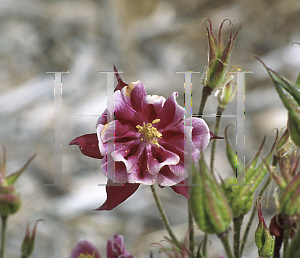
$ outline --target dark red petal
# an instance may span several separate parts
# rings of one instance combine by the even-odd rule
[[[91,134],[88,134],[77,137],[70,142],[69,145],[78,145],[80,149],[83,154],[92,158],[102,159],[103,157],[100,153],[98,142],[97,134],[95,133]]]
[[[124,183],[126,184],[116,184],[112,182],[109,178],[106,186],[107,198],[107,199],[103,205],[98,208],[93,210],[99,211],[102,210],[111,210],[123,202],[133,194],[138,188],[140,184]]]
[[[179,183],[173,186],[170,187],[178,194],[182,195],[187,198],[188,198],[188,194],[189,188],[185,181],[185,180],[182,181]]]
[[[124,87],[128,85],[128,84],[125,83],[122,79],[119,73],[116,72],[118,72],[114,64],[114,69],[115,75],[117,79],[118,83],[116,89],[115,87],[115,91],[120,90]]]

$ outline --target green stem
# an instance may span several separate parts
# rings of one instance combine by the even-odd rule
[[[226,252],[227,256],[227,258],[234,258],[231,250],[228,238],[228,232],[223,232],[225,233],[217,234],[217,235],[220,240],[222,243]]]
[[[204,86],[203,88],[201,102],[199,107],[199,111],[198,113],[199,115],[203,115],[204,108],[207,100],[210,95],[211,95],[212,89],[211,90],[208,86]]]
[[[256,211],[255,207],[253,207],[251,215],[247,225],[246,229],[244,233],[242,242],[240,250],[240,255],[242,258],[242,256],[247,239],[249,233],[254,217],[256,213]],[[269,174],[269,177],[260,191],[258,195],[258,196],[262,196],[269,185],[271,181],[271,177]]]
[[[203,243],[203,250],[202,248],[203,252],[203,256],[206,258],[207,258],[207,249],[208,235],[209,234],[205,233]]]
[[[212,142],[211,153],[211,157],[210,164],[211,172],[213,173],[214,164],[214,160],[216,145],[216,139],[213,139]],[[221,115],[219,116],[216,116],[216,119],[214,131],[214,135],[218,135],[219,131],[220,124],[221,120]],[[219,114],[222,114],[224,110],[224,108],[222,108],[219,106],[218,105],[217,111],[217,115]]]
[[[283,257],[286,258],[287,256],[287,252],[289,243],[289,239],[291,227],[292,225],[290,221],[289,220],[285,220],[284,225],[283,243]]]
[[[234,231],[234,236],[233,234],[234,240],[234,257],[236,258],[240,258],[240,237],[241,227],[244,216],[239,216],[241,217],[235,218],[233,219]]]
[[[193,217],[191,209],[188,204],[188,216],[189,232],[189,249],[191,254],[193,255],[194,251],[194,247],[195,239],[194,234]]]
[[[6,240],[6,236],[7,220],[8,216],[1,216],[2,224],[2,232],[1,236],[2,234],[1,243],[1,254],[0,258],[4,258],[5,244]]]
[[[166,216],[163,208],[159,198],[156,192],[154,185],[152,185],[150,186],[155,200],[157,206],[161,217],[167,231],[168,231],[169,235],[173,241],[176,246],[181,250],[181,245],[179,241],[177,239],[171,228],[170,224]]]

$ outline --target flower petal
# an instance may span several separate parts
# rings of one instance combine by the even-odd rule
[[[121,235],[114,234],[114,238],[109,238],[107,244],[107,258],[134,258],[134,256],[133,256],[125,250],[124,239],[125,238]]]
[[[180,159],[179,156],[174,153],[167,150],[162,147],[152,146],[150,144],[146,147],[147,157],[147,168],[150,174],[154,175],[158,174],[158,173],[163,166],[168,165],[177,165]]]
[[[159,115],[161,112],[164,104],[166,100],[164,97],[156,95],[148,95],[144,98],[143,109],[143,116],[146,118],[148,118],[146,122],[150,122],[150,123],[155,119],[160,119]]]
[[[177,176],[170,170],[169,166],[164,166],[157,175],[157,183],[162,186],[173,186],[184,180],[188,175],[189,174],[185,174],[181,176]]]
[[[178,98],[178,94],[179,93],[175,92],[171,94],[171,95],[165,102],[160,115],[160,122],[158,125],[158,129],[161,126],[168,128],[172,127],[173,126],[178,123],[182,119],[185,114],[185,109],[178,104],[176,100],[177,96]]]
[[[143,101],[142,101],[147,95],[145,88],[142,82],[140,81],[136,81],[138,82],[133,82],[131,83],[127,86],[122,89],[121,92],[123,99],[126,104],[137,112],[142,112]]]
[[[209,128],[204,120],[199,118],[190,118],[184,120],[187,124],[191,124],[190,120],[192,120],[192,127],[193,127],[192,132],[192,140],[197,150],[203,151],[208,146],[210,139],[210,132]]]
[[[105,210],[111,210],[123,202],[131,196],[138,188],[140,184],[136,184],[126,183],[122,185],[123,184],[116,184],[112,182],[114,181],[108,180],[106,187],[107,197],[107,199],[104,204],[99,207],[100,208],[95,209],[96,211]]]
[[[80,149],[83,154],[92,158],[102,159],[103,157],[100,153],[99,149],[98,142],[97,134],[95,133],[91,134],[88,134],[77,137],[70,142],[69,145],[78,145]]]
[[[187,198],[188,198],[189,192],[188,194],[189,189],[188,185],[184,182],[186,181],[184,180],[182,181],[177,184],[173,186],[170,187],[175,191],[173,192],[177,192],[175,193],[179,194]]]
[[[94,254],[93,258],[94,257],[97,258],[101,258],[98,248],[92,243],[86,240],[79,240],[75,245],[69,258],[77,258],[81,255],[79,254],[90,254],[90,255]]]

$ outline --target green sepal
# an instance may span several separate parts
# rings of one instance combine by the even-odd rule
[[[289,133],[293,142],[299,147],[300,145],[300,122],[293,117],[289,111],[288,116],[288,127]]]
[[[228,127],[231,125],[227,125],[224,133],[226,144],[226,152],[229,163],[232,168],[235,175],[237,177],[243,173],[244,173],[244,165],[242,161],[237,156],[236,151],[234,151],[228,139],[227,133]]]
[[[215,233],[219,234],[225,232],[230,223],[232,219],[232,213],[228,203],[224,194],[221,188],[218,184],[206,165],[201,154],[201,158],[199,162],[199,172],[193,166],[192,173],[193,184],[190,188],[190,195],[189,199],[191,207],[192,212],[194,216],[196,222],[201,230],[207,233]]]
[[[264,164],[269,164],[273,155],[274,150],[276,142],[278,137],[278,132],[275,139],[275,140],[267,155],[266,160],[261,162],[255,169],[257,163],[260,152],[265,142],[265,138],[264,138],[260,147],[258,151],[250,163],[247,165],[245,175],[245,182],[246,186],[229,186],[227,180],[224,181],[228,184],[223,185],[223,190],[225,193],[228,201],[233,213],[233,217],[237,218],[244,215],[248,213],[252,206],[253,195],[255,191],[265,176],[269,168]],[[229,179],[229,182],[232,183],[234,179]],[[252,185],[247,185],[248,184],[254,184]]]
[[[295,85],[299,90],[300,88],[300,73],[299,73],[295,83]]]
[[[283,191],[280,197],[280,210],[281,214],[288,216],[294,216],[300,212],[300,173],[296,173],[298,174],[293,178],[293,180],[289,182],[287,186]]]
[[[20,175],[26,170],[30,163],[36,156],[36,154],[34,154],[34,155],[30,157],[28,161],[26,162],[22,168],[6,177],[5,180],[5,185],[10,185],[14,184]]]
[[[300,244],[299,246],[300,240],[300,230],[298,229],[296,233],[290,243],[288,247],[287,256],[289,258],[299,258],[300,256]]]
[[[300,89],[296,86],[294,85],[282,76],[279,75],[274,71],[268,68],[267,69],[267,70],[277,91],[280,97],[285,104],[286,100],[284,99],[291,97],[295,99],[298,104],[300,104]],[[284,90],[284,94],[281,90],[279,89]]]

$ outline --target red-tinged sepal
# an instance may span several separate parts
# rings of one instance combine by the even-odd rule
[[[189,188],[188,185],[187,186],[185,180],[184,180],[179,183],[173,186],[171,186],[171,187],[175,193],[179,194],[187,198],[188,198],[189,193],[188,195]]]
[[[80,149],[83,154],[92,158],[102,159],[103,157],[100,153],[98,142],[97,134],[95,133],[91,133],[93,134],[88,134],[77,137],[70,142],[69,145],[78,145]]]
[[[116,184],[112,181],[108,179],[107,186],[106,184],[107,199],[104,204],[99,207],[99,208],[93,210],[99,211],[102,210],[111,210],[123,202],[131,196],[138,188],[140,184],[127,183],[121,184]]]
[[[128,84],[123,81],[119,73],[118,74],[118,70],[117,70],[115,65],[114,64],[114,69],[115,75],[117,79],[118,83],[116,89],[115,87],[115,91],[120,90],[124,87],[128,85]]]

